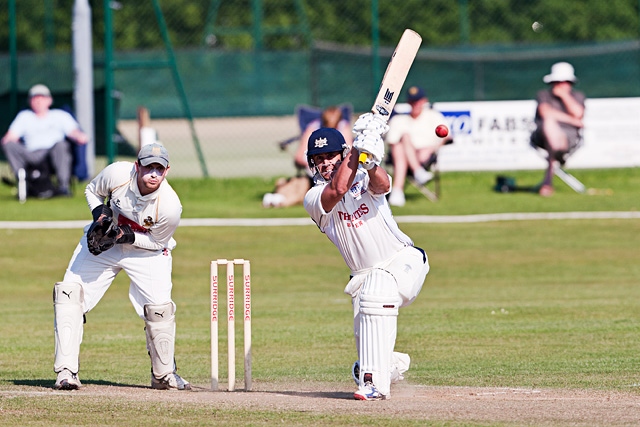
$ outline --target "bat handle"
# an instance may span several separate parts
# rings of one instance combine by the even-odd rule
[[[361,152],[359,155],[359,163],[362,164],[366,163],[368,160],[370,155],[369,154],[365,152]]]

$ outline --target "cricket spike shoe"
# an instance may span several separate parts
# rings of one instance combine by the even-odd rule
[[[160,379],[156,378],[152,373],[151,376],[151,388],[161,390],[191,390],[191,386],[189,382],[179,376],[177,373],[174,372],[167,375]]]
[[[58,390],[76,390],[81,389],[82,385],[76,373],[72,373],[69,369],[64,369],[58,373],[56,382],[54,388]]]
[[[364,400],[368,401],[375,400],[385,400],[386,396],[380,393],[374,385],[372,381],[372,375],[367,373],[364,377],[364,385],[360,385],[358,390],[354,394],[354,399],[359,400]]]

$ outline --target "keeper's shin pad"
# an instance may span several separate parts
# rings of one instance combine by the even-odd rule
[[[152,370],[153,374],[156,378],[160,379],[174,371],[174,356],[175,334],[175,308],[172,302],[161,304],[145,304],[144,309],[146,330],[147,347],[151,360]]]
[[[359,345],[360,355],[360,384],[364,384],[364,374],[371,373],[374,384],[380,393],[386,396],[390,396],[390,375],[392,360],[392,355],[396,340],[398,308],[401,302],[395,280],[388,272],[380,269],[373,269],[365,281],[360,294],[360,341]]]
[[[59,372],[65,369],[77,374],[79,370],[79,358],[80,346],[83,334],[83,288],[79,283],[71,282],[59,282],[54,285],[53,293],[54,309],[55,360],[54,361],[54,371]]]

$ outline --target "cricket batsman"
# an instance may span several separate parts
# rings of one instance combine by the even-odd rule
[[[312,133],[308,141],[307,156],[310,168],[315,171],[315,185],[307,193],[304,200],[305,208],[319,228],[338,249],[351,272],[351,278],[344,291],[352,297],[354,320],[354,335],[359,360],[353,364],[352,375],[359,389],[353,394],[356,400],[380,400],[390,398],[390,384],[402,379],[410,364],[410,355],[394,351],[399,308],[409,305],[419,294],[429,270],[428,258],[423,250],[414,246],[412,240],[400,230],[393,217],[385,196],[391,190],[391,178],[380,165],[384,155],[383,135],[388,129],[386,122],[379,114],[367,113],[359,117],[353,128],[356,137],[350,150],[340,132],[330,128],[322,128]],[[358,160],[360,152],[366,152],[372,160],[361,165]]]
[[[176,304],[172,300],[172,251],[176,245],[173,235],[179,224],[182,208],[179,197],[165,179],[169,169],[169,155],[165,147],[157,142],[142,147],[135,162],[117,162],[109,165],[86,186],[85,196],[93,217],[93,223],[85,228],[85,233],[74,251],[62,281],[55,284],[53,291],[55,347],[54,371],[58,374],[54,389],[75,390],[82,386],[79,377],[79,357],[85,314],[95,307],[112,283],[118,273],[124,270],[130,280],[129,298],[135,310],[145,323],[147,348],[151,361],[151,388],[158,389],[187,390],[191,388],[189,383],[177,374],[174,358]]]

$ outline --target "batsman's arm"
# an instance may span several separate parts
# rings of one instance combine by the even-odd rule
[[[369,179],[369,191],[374,194],[378,195],[382,194],[386,194],[391,188],[391,180],[388,174],[384,168],[379,166],[376,166],[369,170],[368,169]]]
[[[351,149],[347,153],[344,159],[340,165],[334,176],[328,184],[324,186],[321,196],[321,201],[322,207],[326,212],[330,212],[349,190],[355,178],[358,167],[358,150]]]

